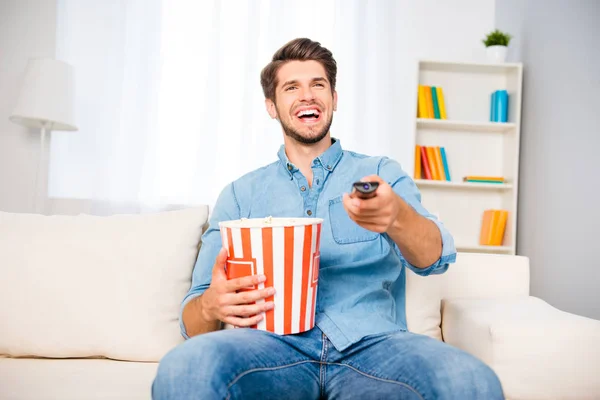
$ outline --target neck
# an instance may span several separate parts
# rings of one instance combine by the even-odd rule
[[[291,162],[301,170],[310,169],[312,161],[317,157],[325,152],[331,145],[331,138],[328,133],[321,141],[313,144],[306,144],[300,143],[286,136],[285,135],[284,142],[286,154]]]
[[[325,152],[332,144],[329,132],[321,141],[310,145],[297,142],[286,135],[284,135],[284,142],[286,154],[291,163],[298,167],[311,185],[312,181],[312,173],[311,164],[314,159]]]

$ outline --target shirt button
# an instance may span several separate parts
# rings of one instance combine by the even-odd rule
[[[312,211],[311,210],[307,210],[306,214],[307,212],[307,215],[311,216],[312,215]]]
[[[293,167],[291,166],[293,165],[288,164],[287,168],[289,168],[287,169],[291,171]]]
[[[303,192],[307,189],[305,188],[307,187],[303,186],[299,189]]]
[[[328,164],[326,168],[329,170],[331,170],[331,166],[329,165]]]

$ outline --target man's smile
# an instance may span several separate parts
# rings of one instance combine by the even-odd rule
[[[302,123],[308,125],[314,124],[318,123],[321,119],[322,112],[319,107],[315,106],[306,106],[298,108],[295,112],[295,117]]]

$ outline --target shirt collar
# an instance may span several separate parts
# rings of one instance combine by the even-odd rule
[[[320,166],[328,172],[332,172],[340,160],[343,153],[340,140],[332,137],[332,145],[323,153],[314,159],[311,166]],[[285,146],[281,145],[278,154],[279,159],[283,167],[292,178],[294,172],[298,171],[298,169],[288,158],[285,151]]]

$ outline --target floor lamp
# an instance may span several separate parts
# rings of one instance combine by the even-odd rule
[[[69,64],[53,59],[43,58],[29,60],[26,69],[18,99],[13,112],[9,118],[13,122],[28,128],[41,129],[40,144],[40,150],[37,167],[34,206],[35,212],[40,213],[42,204],[47,195],[48,165],[46,154],[46,137],[52,130],[63,131],[77,131],[74,121],[73,101],[74,95],[73,69]]]

